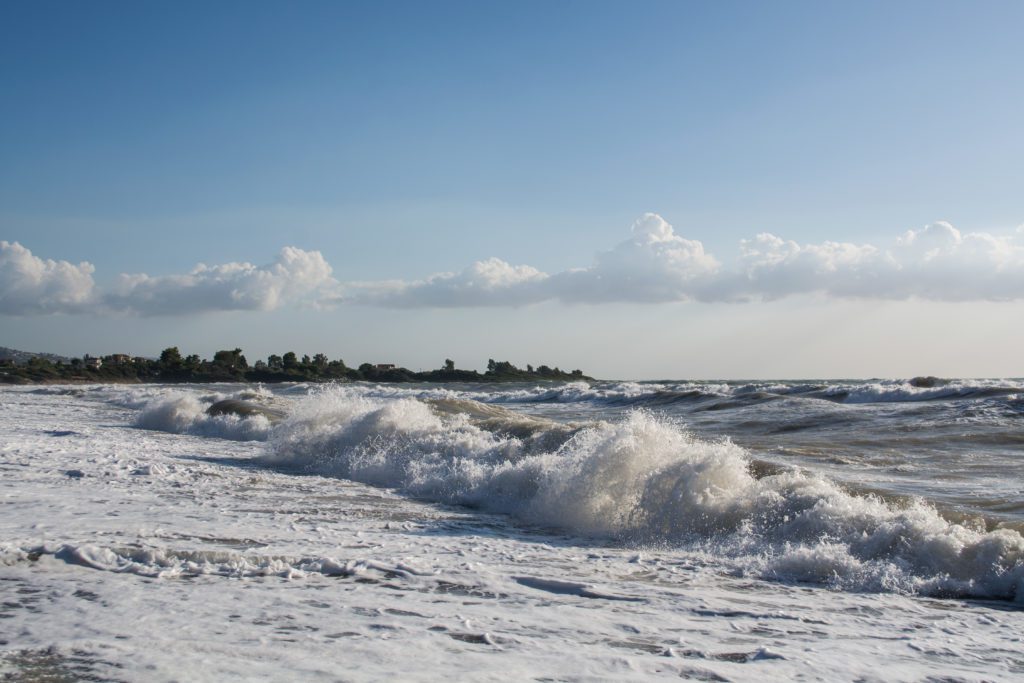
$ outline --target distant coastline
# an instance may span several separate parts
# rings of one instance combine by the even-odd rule
[[[215,352],[212,360],[201,359],[198,355],[183,356],[177,347],[169,347],[156,359],[117,354],[65,359],[51,355],[9,350],[12,354],[0,360],[0,384],[99,383],[189,383],[248,382],[254,383],[367,381],[396,383],[431,382],[435,383],[458,382],[572,381],[593,379],[577,369],[567,372],[557,367],[527,365],[524,370],[507,361],[489,360],[486,371],[460,369],[448,358],[438,370],[414,371],[392,364],[363,363],[356,367],[349,367],[341,359],[331,360],[324,354],[298,356],[293,352],[272,356],[250,365],[239,348]]]

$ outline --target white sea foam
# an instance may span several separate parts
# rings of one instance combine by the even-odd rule
[[[970,398],[1011,394],[1024,388],[1024,384],[1018,381],[1001,379],[999,380],[960,380],[938,381],[935,386],[915,386],[910,380],[891,380],[863,383],[831,385],[824,392],[825,396],[838,398],[847,403],[877,403],[926,401],[943,399]]]
[[[873,590],[962,595],[943,565],[973,578],[972,594],[1006,598],[1019,566],[1010,551],[1019,540],[1011,533],[983,534],[948,525],[923,504],[904,508],[850,495],[826,480],[766,467],[729,442],[695,438],[665,418],[558,402],[528,407],[469,401],[476,392],[497,397],[509,387],[453,387],[416,401],[418,386],[384,397],[393,387],[349,385],[343,390],[274,386],[275,399],[252,397],[294,416],[266,431],[270,442],[214,439],[190,433],[194,420],[168,420],[163,426],[187,431],[174,436],[133,426],[139,411],[191,394],[200,408],[222,398],[242,398],[238,385],[98,387],[40,394],[27,387],[0,387],[0,499],[0,565],[4,638],[0,638],[0,677],[120,680],[423,680],[438,678],[596,680],[870,680],[884,660],[887,680],[1019,680],[1022,670],[1018,610],[988,603],[925,600]],[[845,414],[882,413],[886,424],[911,425],[949,413],[954,404],[873,409],[824,403],[773,401],[753,415],[773,425],[803,415],[804,406]],[[703,412],[686,400],[660,412],[710,421],[709,434],[731,432],[730,413]],[[392,492],[329,476],[298,476],[294,468],[337,474],[350,464],[354,476],[398,488]],[[270,449],[281,468],[260,467],[259,456]],[[848,590],[823,590],[793,582],[808,581]],[[1002,472],[1013,487],[1013,461]],[[777,440],[800,447],[791,432]],[[428,502],[468,502],[478,509]],[[843,457],[872,453],[847,447]],[[564,530],[531,527],[533,521]]]
[[[266,417],[259,414],[244,416],[229,414],[208,415],[206,411],[211,404],[223,397],[216,395],[199,398],[191,394],[182,393],[162,396],[144,403],[141,411],[135,421],[137,427],[154,430],[243,441],[266,440],[272,423]],[[250,398],[256,397],[252,391],[241,392]]]
[[[635,382],[578,382],[555,385],[542,385],[492,392],[481,391],[472,393],[473,398],[487,402],[510,403],[590,403],[614,405],[643,404],[650,401],[662,402],[677,397],[729,398],[757,394],[773,394],[783,396],[799,396],[804,394],[849,403],[874,403],[907,402],[1008,395],[1024,390],[1024,382],[1016,380],[958,380],[938,380],[935,386],[915,386],[911,380],[888,380],[827,384],[756,382],[741,384],[706,382],[639,383]]]
[[[477,400],[501,403],[541,403],[546,402],[569,403],[592,403],[610,405],[625,405],[659,399],[669,399],[674,396],[695,395],[713,396],[730,394],[734,389],[722,383],[699,383],[693,382],[671,383],[605,382],[574,382],[562,384],[541,384],[524,388],[490,393],[482,392],[474,396]]]
[[[671,422],[638,410],[616,423],[601,422],[577,429],[551,427],[554,439],[543,430],[513,437],[501,425],[470,419],[470,414],[440,414],[426,403],[409,398],[389,400],[371,399],[352,390],[327,390],[299,404],[295,416],[270,432],[271,450],[266,462],[395,489],[431,500],[475,506],[511,514],[527,522],[560,527],[573,532],[614,537],[631,543],[680,544],[730,555],[745,570],[784,579],[826,582],[841,588],[1009,598],[1024,595],[1024,539],[1015,531],[1004,529],[985,533],[946,521],[931,507],[918,501],[903,508],[874,497],[851,495],[826,478],[796,470],[755,478],[747,451],[729,441],[701,441]]]
[[[579,382],[503,386],[499,388],[469,388],[458,393],[441,386],[360,385],[358,391],[364,395],[376,398],[422,398],[468,397],[484,403],[576,403],[608,406],[663,405],[676,400],[745,398],[753,395],[802,396],[852,404],[928,401],[946,399],[1006,396],[1024,390],[1024,382],[1016,380],[957,380],[937,380],[935,386],[915,386],[911,380],[882,380],[870,382],[812,383],[753,382],[741,384],[714,382]]]
[[[156,547],[110,547],[87,544],[44,545],[28,548],[0,544],[0,565],[14,566],[47,557],[70,564],[119,573],[126,573],[155,578],[175,578],[213,575],[237,578],[276,576],[284,578],[302,578],[310,574],[329,576],[363,576],[368,575],[414,577],[424,573],[405,565],[389,565],[369,560],[341,560],[331,557],[294,557],[283,555],[263,555],[222,550],[172,550]]]

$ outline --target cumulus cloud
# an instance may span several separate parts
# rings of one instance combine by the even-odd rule
[[[714,274],[720,266],[717,260],[705,253],[702,243],[678,236],[670,224],[657,214],[646,213],[633,224],[630,238],[611,250],[599,253],[592,266],[549,275],[527,265],[513,266],[497,257],[477,262],[459,273],[441,273],[420,281],[406,282],[354,283],[349,286],[348,302],[400,307],[516,306],[554,299],[572,303],[597,303],[618,301],[649,302],[677,301],[689,298],[706,285],[702,279]]]
[[[351,293],[347,300],[359,303],[401,307],[452,307],[505,305],[512,306],[528,304],[548,298],[542,288],[550,276],[530,266],[514,266],[498,258],[491,258],[473,264],[460,272],[436,274],[421,281],[390,281],[371,283],[355,283],[350,286]]]
[[[16,242],[0,241],[0,314],[29,315],[81,311],[90,305],[94,296],[93,265],[84,261],[76,265],[66,261],[44,260],[33,255],[31,251]]]
[[[720,268],[719,262],[705,251],[702,242],[684,238],[676,234],[672,226],[659,215],[647,212],[631,228],[631,238],[621,243],[612,250],[600,253],[591,267],[566,271],[552,277],[547,292],[549,297],[571,302],[596,303],[618,301],[647,302],[660,302],[684,300],[697,295]]]
[[[766,301],[804,293],[846,298],[1010,301],[1024,299],[1024,233],[1019,229],[1002,236],[985,233],[962,233],[947,222],[937,222],[896,237],[888,247],[833,241],[801,244],[766,232],[740,242],[738,256],[727,266],[705,251],[702,242],[682,236],[660,216],[648,212],[633,224],[629,238],[596,256],[591,266],[548,274],[528,265],[513,265],[497,257],[479,261],[458,272],[439,273],[424,279],[338,283],[321,253],[285,246],[275,262],[263,267],[241,262],[197,267],[187,274],[166,276],[124,275],[110,291],[98,293],[92,281],[93,266],[41,260],[16,243],[0,242],[0,314],[119,311],[148,315],[184,314],[218,310],[269,310],[301,302],[346,303],[404,308],[427,307],[521,306],[550,300],[574,303],[709,301],[714,302]]]
[[[985,233],[963,234],[947,222],[937,222],[899,236],[889,247],[831,241],[803,245],[765,232],[740,243],[739,256],[730,269],[706,251],[700,241],[683,237],[662,217],[648,212],[633,224],[630,238],[610,250],[598,254],[592,266],[547,275],[527,266],[512,266],[498,259],[479,262],[459,273],[445,273],[414,282],[361,283],[350,286],[348,301],[383,306],[491,306],[520,305],[549,300],[577,303],[637,302],[648,303],[694,300],[709,302],[766,301],[799,294],[818,294],[846,298],[900,299],[917,298],[947,301],[1024,299],[1024,246],[1017,243],[1019,232],[1004,238]]]
[[[902,264],[901,276],[892,288],[895,293],[906,296],[955,301],[982,299],[998,301],[1024,298],[1024,245],[1017,243],[1013,237],[999,237],[984,233],[962,234],[948,222],[937,222],[917,231],[909,231],[899,239],[894,255]]]
[[[742,240],[740,246],[740,273],[709,291],[710,298],[758,298],[770,300],[794,294],[823,292],[837,296],[857,296],[873,289],[882,289],[881,281],[900,266],[889,255],[873,246],[827,241],[823,243],[803,245],[763,232],[751,240]]]
[[[149,315],[183,314],[208,311],[253,310],[273,310],[283,304],[292,303],[325,294],[338,285],[332,276],[332,269],[319,251],[306,251],[293,247],[284,247],[274,263],[260,267],[249,263],[230,263],[212,266],[200,264],[188,274],[153,277],[145,274],[122,274],[113,290],[104,297],[104,304],[113,309]]]
[[[741,243],[741,276],[732,285],[733,292],[747,298],[772,299],[792,294],[820,292],[839,297],[890,299],[918,298],[943,301],[1008,300],[1024,298],[1024,247],[1015,243],[1012,237],[998,237],[985,233],[962,234],[948,222],[936,222],[918,230],[910,230],[898,238],[891,249],[883,250],[871,245],[830,242],[802,245],[766,233]]]

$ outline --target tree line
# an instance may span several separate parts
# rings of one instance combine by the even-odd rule
[[[37,356],[25,363],[0,367],[0,382],[12,383],[39,382],[286,382],[372,381],[379,382],[475,382],[591,379],[578,369],[566,372],[557,367],[527,365],[524,370],[509,362],[490,359],[485,372],[455,368],[455,362],[447,358],[439,369],[418,372],[388,364],[363,363],[355,367],[348,367],[342,359],[331,360],[323,353],[299,356],[290,350],[282,355],[274,354],[250,364],[240,348],[217,351],[209,361],[195,354],[183,355],[177,347],[168,347],[155,359],[114,354],[101,357],[86,356],[72,359],[68,362]]]

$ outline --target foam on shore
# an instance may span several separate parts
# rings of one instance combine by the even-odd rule
[[[1004,528],[987,533],[949,522],[923,501],[900,507],[872,496],[852,495],[826,478],[794,470],[755,478],[748,452],[727,440],[701,441],[671,422],[636,410],[617,423],[600,422],[573,429],[560,424],[517,436],[491,414],[488,424],[468,413],[442,414],[416,399],[381,400],[334,388],[299,403],[292,418],[270,432],[270,451],[264,463],[391,488],[428,500],[473,506],[574,533],[612,537],[628,543],[669,544],[707,550],[731,558],[742,571],[789,580],[821,582],[846,589],[1014,599],[1024,595],[1024,540],[1018,532]]]

